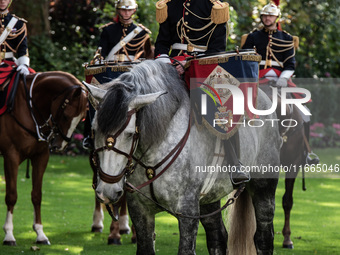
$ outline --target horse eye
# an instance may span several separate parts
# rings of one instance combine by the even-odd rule
[[[126,133],[126,138],[132,138],[134,134],[132,133]]]

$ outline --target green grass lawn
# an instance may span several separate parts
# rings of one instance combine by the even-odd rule
[[[122,246],[110,246],[106,244],[109,230],[110,218],[106,212],[105,217],[105,228],[103,233],[91,233],[92,215],[94,207],[94,195],[91,185],[92,172],[89,167],[87,157],[81,156],[76,157],[52,156],[49,163],[44,179],[43,190],[42,217],[45,233],[50,240],[51,246],[39,246],[40,251],[31,251],[36,235],[32,228],[33,218],[33,207],[30,200],[31,186],[31,179],[25,179],[25,164],[21,165],[18,181],[18,201],[15,207],[14,216],[14,234],[17,240],[17,247],[0,246],[0,254],[120,254],[135,254],[136,246],[130,242],[131,235],[124,235]],[[306,255],[313,254],[340,254],[340,177],[339,173],[332,173],[319,174],[307,173],[306,185],[308,191],[302,191],[302,184],[301,173],[296,181],[294,192],[294,205],[291,218],[292,238],[295,247],[292,251],[281,248],[283,239],[281,232],[284,220],[281,199],[284,192],[284,179],[280,179],[276,197],[276,210],[274,222],[275,234],[275,247],[274,254]],[[157,254],[177,254],[179,236],[176,218],[164,213],[157,215],[156,226],[156,246]],[[316,151],[322,160],[321,163],[333,166],[340,163],[340,156],[339,149],[323,149]],[[3,174],[3,160],[0,156],[1,179],[0,186],[0,226],[4,223],[6,212],[6,206],[4,201],[5,193],[5,184]],[[204,229],[200,226],[197,238],[197,254],[207,254]],[[4,234],[0,232],[0,240],[4,239]]]

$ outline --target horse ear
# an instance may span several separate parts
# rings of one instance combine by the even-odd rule
[[[167,93],[166,91],[159,91],[161,92],[152,93],[144,95],[140,95],[138,96],[130,103],[129,108],[134,108],[139,109],[145,106],[146,105],[150,104],[154,102],[161,96]]]
[[[107,91],[97,87],[85,82],[86,81],[81,82],[83,83],[90,95],[96,99],[96,100],[101,101],[104,97]]]

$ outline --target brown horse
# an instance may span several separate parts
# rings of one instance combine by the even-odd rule
[[[51,244],[44,233],[41,218],[42,182],[44,173],[49,159],[49,149],[51,148],[57,151],[63,150],[71,138],[73,132],[79,122],[85,115],[87,101],[87,97],[80,82],[72,75],[64,72],[45,72],[26,76],[26,82],[22,79],[20,79],[16,92],[14,104],[11,111],[6,111],[0,118],[0,150],[4,158],[4,166],[6,185],[6,195],[5,199],[7,206],[7,216],[4,226],[5,236],[3,244],[8,245],[16,245],[16,241],[13,234],[13,210],[17,200],[17,186],[18,166],[26,159],[30,159],[32,167],[32,190],[31,197],[34,208],[34,213],[33,228],[37,235],[36,243],[43,244]]]
[[[284,237],[283,248],[293,249],[293,243],[291,239],[290,219],[290,215],[293,205],[293,190],[295,181],[301,166],[303,174],[306,162],[306,158],[308,154],[306,143],[307,135],[305,134],[304,121],[298,108],[294,105],[289,105],[286,110],[287,114],[286,116],[281,116],[280,100],[278,100],[277,115],[281,122],[284,119],[289,119],[296,120],[290,125],[285,122],[285,126],[294,126],[289,128],[279,125],[280,134],[283,141],[280,153],[280,163],[285,169],[285,192],[282,199],[282,204],[284,211],[285,218],[282,233]],[[260,87],[271,99],[272,93],[269,84],[261,85]],[[305,190],[304,185],[302,190]]]

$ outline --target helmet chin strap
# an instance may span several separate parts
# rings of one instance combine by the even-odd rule
[[[122,15],[121,15],[119,11],[118,12],[118,16],[120,21],[125,22],[129,21],[130,19],[131,21],[130,23],[132,23],[132,17],[134,14],[134,12],[128,19],[124,19]]]
[[[127,19],[124,19],[121,15],[117,15],[119,16],[119,20],[124,23],[129,23],[127,21],[131,20],[130,24],[132,22],[132,18],[131,17]]]
[[[275,24],[277,23],[275,22],[271,23],[273,24],[267,25],[266,25],[262,23],[263,24],[265,28],[269,29],[269,28],[273,27],[274,23]],[[276,24],[275,28],[278,26]]]

